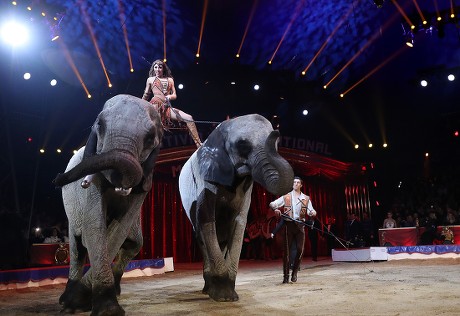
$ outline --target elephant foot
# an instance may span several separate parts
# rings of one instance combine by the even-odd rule
[[[116,194],[123,196],[128,196],[131,192],[132,188],[125,189],[120,187],[117,187],[114,189]]]
[[[116,296],[116,291],[114,287],[107,287],[97,286],[93,288],[93,294],[92,303],[93,307],[92,309],[91,316],[124,316],[125,312],[123,308],[119,305]]]
[[[208,295],[209,293],[209,286],[208,282],[205,281],[205,284],[202,290],[202,294],[204,294]]]
[[[214,300],[220,302],[229,302],[238,301],[239,297],[235,290],[235,281],[231,280],[227,277],[215,276],[210,278],[209,286],[207,294]]]
[[[75,313],[75,311],[89,311],[92,309],[92,305],[91,301],[92,293],[91,289],[83,285],[80,281],[74,280],[68,280],[64,293],[60,296],[59,300],[59,304],[63,305],[63,310],[60,312],[67,313]]]

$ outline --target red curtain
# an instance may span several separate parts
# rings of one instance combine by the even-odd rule
[[[139,259],[173,257],[176,262],[191,262],[201,260],[201,253],[196,243],[193,229],[182,207],[178,187],[178,175],[182,165],[190,156],[194,149],[178,151],[166,150],[160,155],[155,172],[152,190],[147,196],[142,208],[142,226],[144,238],[144,245],[138,256]],[[291,150],[287,153],[281,148],[280,153],[290,162],[296,175],[300,176],[304,181],[303,192],[310,196],[319,220],[326,225],[326,218],[335,217],[338,228],[338,236],[343,237],[347,213],[353,211],[359,214],[363,210],[369,210],[369,199],[366,180],[362,175],[356,176],[356,166],[340,162],[327,158],[321,160],[320,156],[311,154],[307,157],[305,153]],[[271,216],[268,204],[276,198],[257,183],[254,183],[248,221]],[[325,240],[319,239],[318,255],[326,255],[327,250]],[[305,254],[310,255],[310,246],[307,238],[305,249]]]
[[[151,192],[147,195],[142,208],[142,227],[144,239],[144,245],[139,254],[139,259],[150,258],[156,258],[173,257],[176,262],[191,262],[196,255],[196,250],[193,229],[185,212],[182,207],[178,187],[178,183],[177,179],[166,179],[155,179]]]

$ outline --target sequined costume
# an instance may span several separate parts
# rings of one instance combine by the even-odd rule
[[[171,107],[169,102],[166,97],[171,89],[171,85],[170,81],[166,78],[162,78],[154,77],[153,83],[149,84],[148,87],[144,93],[143,98],[151,103],[156,108],[160,115],[162,122],[163,126],[165,129],[172,124],[170,118],[171,120]]]

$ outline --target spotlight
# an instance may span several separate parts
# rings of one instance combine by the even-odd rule
[[[9,22],[4,24],[1,29],[1,34],[4,41],[8,44],[12,46],[19,46],[24,44],[28,41],[29,37],[29,31],[26,26],[21,24],[14,21]]]
[[[27,80],[31,78],[31,74],[27,72],[27,73],[24,74],[23,77],[26,81]]]
[[[304,109],[302,112],[302,113],[304,116],[308,115],[308,110]]]
[[[405,44],[410,47],[413,47],[414,45],[414,35],[418,30],[414,24],[406,25],[403,23],[401,23]]]
[[[360,148],[359,147],[359,144],[355,144],[354,147],[356,149]]]
[[[455,80],[455,76],[453,74],[449,74],[447,78],[448,78],[449,81],[454,81]]]
[[[422,87],[426,87],[428,84],[428,82],[427,81],[423,79],[423,80],[420,81],[420,83]]]
[[[256,89],[256,91],[260,89],[260,86],[257,84],[255,84],[253,88],[255,91]]]
[[[405,42],[407,46],[412,48],[414,45],[414,36],[413,32],[407,32],[405,38]]]

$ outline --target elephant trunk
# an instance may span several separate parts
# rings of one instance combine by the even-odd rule
[[[87,175],[107,170],[109,170],[108,179],[115,187],[130,188],[136,186],[141,181],[143,173],[141,165],[139,163],[131,154],[118,151],[111,151],[108,152],[92,156],[82,160],[80,163],[70,170],[62,174],[58,174],[53,183],[60,187],[75,181]]]
[[[253,177],[255,181],[259,183],[271,193],[278,196],[283,195],[292,190],[292,188],[294,173],[292,168],[288,162],[278,154],[276,147],[276,142],[279,137],[279,131],[272,131],[269,135],[264,146],[264,150],[259,152],[254,159],[253,170]]]

